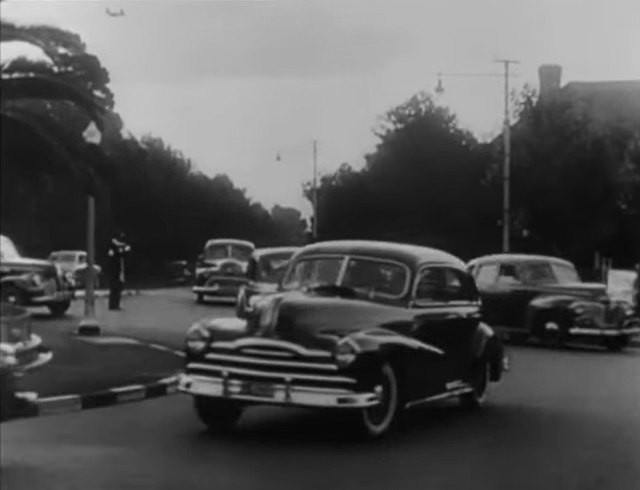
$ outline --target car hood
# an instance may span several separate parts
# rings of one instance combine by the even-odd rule
[[[576,282],[572,283],[568,283],[551,285],[546,285],[541,288],[542,292],[547,292],[551,294],[563,294],[592,299],[597,299],[605,295],[606,295],[606,285],[601,283],[591,283]]]
[[[332,296],[321,296],[308,293],[295,292],[274,294],[265,306],[259,306],[250,320],[250,329],[260,336],[293,342],[309,348],[329,349],[333,347],[338,340],[350,334],[363,331],[392,330],[400,325],[411,321],[412,316],[409,310],[362,300]],[[270,328],[261,330],[257,322],[263,308],[277,308],[277,319]]]

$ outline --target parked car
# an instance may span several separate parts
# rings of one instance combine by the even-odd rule
[[[29,410],[29,401],[19,396],[16,391],[15,379],[48,363],[52,357],[51,351],[44,346],[40,337],[32,333],[29,313],[25,309],[3,302],[0,306],[0,421],[5,421],[18,416]]]
[[[70,285],[56,265],[49,261],[22,257],[11,240],[5,236],[0,236],[0,298],[2,302],[6,302],[21,306],[44,306],[48,307],[52,315],[57,316],[63,315],[69,308],[73,295]]]
[[[574,338],[595,340],[611,350],[619,350],[627,345],[631,337],[640,333],[640,322],[629,301],[612,298],[607,293],[606,284],[583,282],[572,263],[563,259],[547,256],[516,254],[497,254],[474,259],[468,265],[480,291],[485,319],[499,330],[523,340],[534,337],[560,344]]]
[[[180,377],[179,390],[193,396],[196,414],[211,431],[227,430],[234,426],[244,409],[251,404],[262,404],[350,410],[355,420],[355,428],[368,437],[380,436],[388,431],[403,409],[447,398],[458,398],[463,405],[475,408],[486,400],[489,383],[501,380],[504,367],[503,344],[491,328],[480,320],[480,304],[477,289],[463,262],[448,253],[431,248],[383,242],[359,241],[332,241],[307,245],[293,257],[276,293],[264,296],[254,304],[248,318],[217,318],[205,319],[193,325],[186,335],[186,372]]]
[[[52,262],[58,266],[62,272],[64,276],[74,289],[84,289],[86,286],[86,281],[88,269],[87,252],[79,250],[63,250],[52,252],[49,256],[48,260]],[[102,270],[99,265],[94,264],[94,286],[96,289],[99,285],[99,280]]]
[[[246,317],[252,307],[252,302],[261,295],[273,293],[277,291],[278,284],[285,272],[289,261],[295,252],[299,250],[299,247],[276,247],[274,248],[266,248],[256,249],[249,260],[247,271],[247,283],[243,286],[240,289],[236,303],[236,312],[239,317]]]
[[[186,260],[177,260],[167,263],[166,269],[167,277],[172,284],[177,284],[182,285],[187,284],[192,281],[193,275],[193,269]]]
[[[212,239],[205,244],[203,253],[199,256],[195,274],[195,284],[193,288],[198,303],[203,302],[205,297],[209,296],[228,297],[237,298],[240,287],[247,283],[246,273],[249,259],[255,248],[254,244],[248,241],[233,239]]]

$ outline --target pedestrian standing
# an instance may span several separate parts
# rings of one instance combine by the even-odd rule
[[[119,233],[112,238],[108,252],[109,260],[109,277],[110,281],[109,306],[109,310],[121,310],[120,303],[122,291],[125,283],[125,256],[132,249],[125,241],[124,233]]]

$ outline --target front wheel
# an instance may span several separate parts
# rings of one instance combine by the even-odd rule
[[[385,434],[392,426],[397,418],[399,407],[399,394],[398,381],[393,367],[386,361],[381,368],[379,382],[375,389],[379,397],[379,404],[370,407],[362,409],[359,415],[359,427],[361,434],[368,438],[376,438]]]
[[[26,305],[26,299],[24,293],[14,285],[5,285],[0,288],[1,296],[1,301],[4,303],[8,303],[17,306],[21,306]]]
[[[472,391],[459,396],[459,400],[462,407],[467,408],[476,408],[481,406],[485,403],[488,394],[490,366],[489,362],[482,361],[475,366],[472,373],[470,383]]]
[[[49,305],[48,306],[49,309],[52,316],[57,317],[61,316],[65,314],[69,308],[71,303],[70,301],[66,301],[62,302]]]
[[[194,408],[198,417],[211,433],[227,433],[232,431],[242,414],[242,407],[235,403],[224,400],[201,396],[194,396]]]

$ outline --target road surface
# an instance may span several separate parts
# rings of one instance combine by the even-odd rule
[[[490,403],[480,412],[464,412],[452,403],[415,411],[401,428],[382,441],[371,443],[353,442],[344,436],[346,420],[330,413],[274,408],[252,408],[245,413],[234,436],[210,437],[193,416],[189,399],[183,395],[66,415],[9,422],[1,427],[1,486],[3,490],[138,489],[379,489],[519,489],[631,490],[640,486],[640,350],[634,349],[621,353],[584,349],[552,349],[531,346],[511,348],[512,372],[491,394]],[[169,291],[126,300],[124,312],[111,314],[109,326],[179,346],[187,323],[207,314],[232,315],[230,307],[196,306],[188,293]]]

